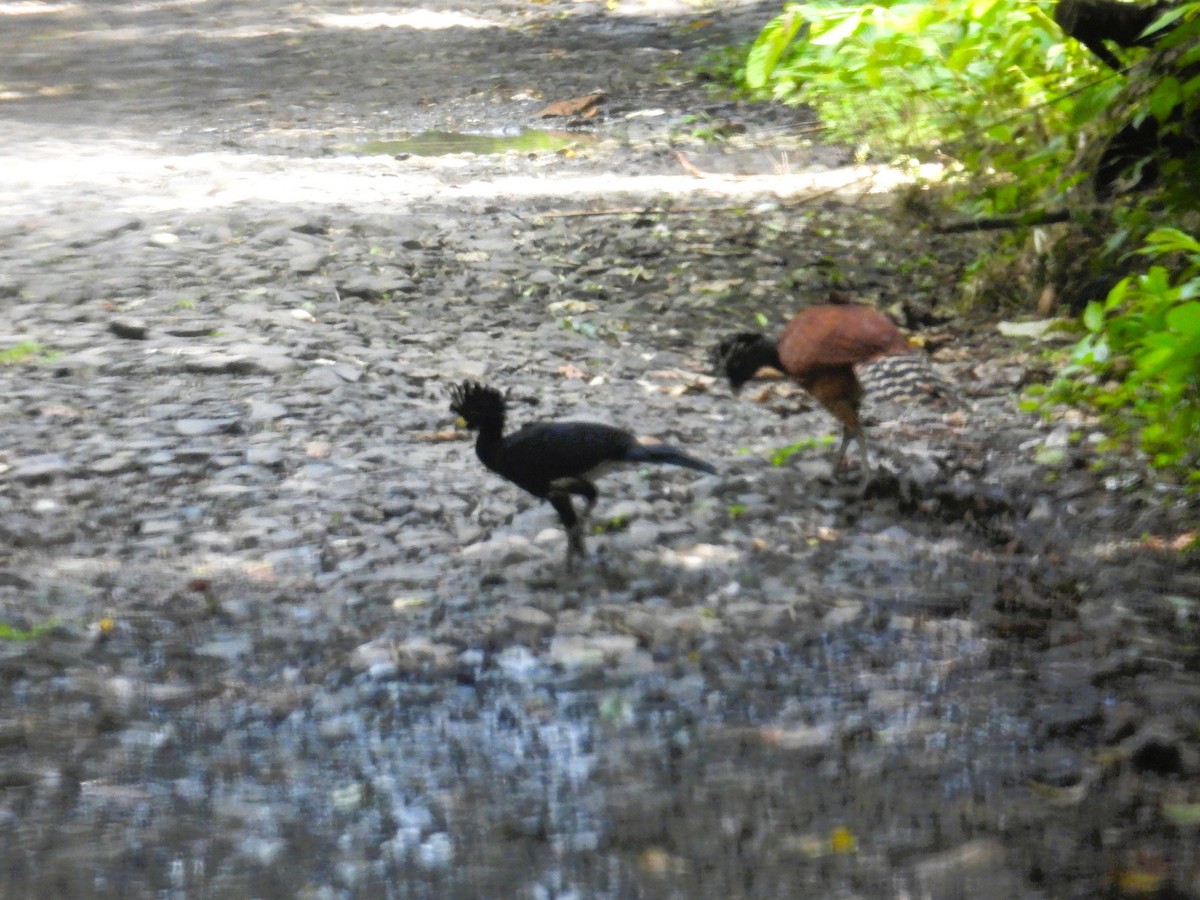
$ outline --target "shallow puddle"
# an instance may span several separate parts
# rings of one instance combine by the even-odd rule
[[[576,132],[556,130],[523,129],[513,133],[474,133],[431,130],[404,139],[371,141],[353,149],[356,153],[398,156],[412,155],[429,157],[468,153],[479,155],[499,155],[510,151],[525,152],[556,152],[577,144],[594,140],[593,136]]]

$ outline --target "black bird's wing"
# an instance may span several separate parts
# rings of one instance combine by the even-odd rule
[[[504,438],[495,465],[486,460],[488,466],[535,496],[546,497],[552,482],[566,478],[586,478],[600,474],[608,466],[630,461],[630,453],[640,446],[634,437],[621,429],[597,423],[565,421],[529,424]]]

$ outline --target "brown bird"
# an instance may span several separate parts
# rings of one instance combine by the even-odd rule
[[[954,398],[954,391],[886,316],[871,307],[855,305],[818,305],[801,310],[788,322],[776,343],[759,333],[741,333],[727,337],[714,349],[713,360],[718,371],[726,375],[735,393],[763,367],[772,367],[791,376],[844,426],[842,438],[835,457],[834,470],[841,468],[851,438],[858,441],[864,465],[869,469],[866,440],[859,413],[865,391],[864,381],[874,399],[896,399],[923,393]]]

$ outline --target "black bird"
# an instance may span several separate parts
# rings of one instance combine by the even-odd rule
[[[535,496],[549,501],[556,511],[568,535],[566,566],[570,572],[575,554],[584,555],[584,523],[599,496],[592,479],[623,464],[651,463],[676,465],[715,475],[716,468],[669,445],[642,445],[632,434],[605,424],[572,421],[531,423],[505,436],[506,399],[498,389],[470,381],[451,387],[451,411],[463,419],[467,428],[479,431],[475,453],[486,467]],[[582,515],[577,514],[570,495],[583,496],[586,505]]]

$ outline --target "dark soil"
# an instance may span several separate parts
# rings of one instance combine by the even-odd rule
[[[0,630],[0,895],[7,897],[992,897],[1200,896],[1200,686],[1193,663],[1200,579],[1183,551],[1195,519],[1182,494],[1128,464],[1097,468],[1097,426],[1079,415],[1048,423],[1017,412],[1020,389],[1047,376],[1042,345],[1000,335],[995,322],[958,312],[971,238],[930,235],[905,217],[891,192],[905,177],[821,143],[806,111],[731,101],[692,73],[706,50],[750,38],[775,7],[548,2],[367,8],[347,3],[106,2],[0,4],[0,376]],[[708,350],[723,334],[780,322],[833,291],[881,307],[919,338],[965,403],[874,404],[873,447],[882,471],[869,490],[829,471],[830,417],[793,386],[769,382],[736,397],[708,371]],[[484,470],[448,411],[447,386],[467,377],[510,389],[514,422],[552,416],[602,420],[673,443],[719,466],[714,478],[674,468],[631,471],[604,479],[587,561],[564,573],[564,536],[550,509]],[[506,154],[361,153],[432,130],[514,138],[529,128],[557,132]],[[542,107],[601,90],[606,100],[591,119],[539,119]],[[814,438],[783,462],[777,450]]]

